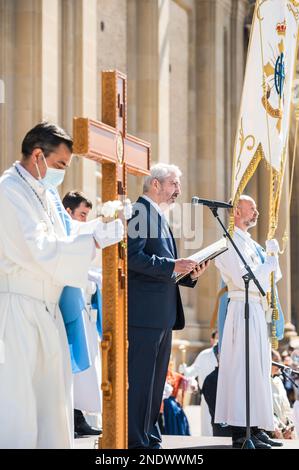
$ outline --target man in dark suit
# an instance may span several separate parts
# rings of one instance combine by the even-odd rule
[[[178,259],[175,241],[163,213],[163,208],[172,206],[181,193],[180,180],[181,173],[178,167],[161,163],[152,167],[150,176],[145,178],[144,193],[134,206],[133,216],[128,225],[128,305],[129,329],[129,448],[160,448],[161,438],[157,422],[162,399],[171,349],[172,329],[184,329],[185,322],[183,308],[179,288],[174,279],[175,273],[192,273],[179,282],[183,286],[194,287],[198,277],[206,270],[206,265],[198,267],[194,262],[188,259]]]

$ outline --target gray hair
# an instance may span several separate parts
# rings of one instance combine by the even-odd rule
[[[241,203],[243,202],[241,201],[248,201],[255,202],[253,198],[252,197],[248,195],[242,194],[239,198],[238,202],[236,206],[238,208],[239,208]]]
[[[174,165],[175,164],[158,163],[151,167],[151,170],[150,175],[146,176],[144,180],[143,188],[143,192],[145,193],[149,192],[150,188],[150,186],[153,180],[156,179],[162,183],[166,178],[172,175],[174,175],[178,178],[182,176],[182,173],[178,166]]]

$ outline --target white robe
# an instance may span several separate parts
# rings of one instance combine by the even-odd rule
[[[71,238],[66,236],[62,222],[54,204],[49,195],[31,175],[18,165],[20,171],[30,183],[48,209],[45,211],[38,199],[26,182],[18,174],[13,166],[0,178],[0,210],[1,214],[0,235],[0,421],[0,448],[71,448],[73,441],[73,423],[72,378],[69,353],[65,331],[58,303],[63,286],[67,285],[83,288],[87,285],[87,273],[96,248],[91,234],[86,234]],[[50,208],[52,216],[48,214]]]
[[[101,423],[101,417],[99,416],[102,411],[101,384],[102,380],[101,373],[101,365],[100,342],[96,324],[97,316],[96,317],[97,311],[91,309],[90,305],[91,295],[93,294],[97,284],[100,289],[101,287],[101,282],[99,276],[93,276],[94,270],[89,270],[89,285],[85,292],[85,298],[87,302],[85,311],[84,312],[84,322],[86,333],[91,362],[91,366],[87,369],[79,373],[74,374],[74,408],[90,413],[98,415],[98,423]]]
[[[287,395],[284,385],[280,376],[272,377],[271,383],[272,389],[273,403],[275,419],[276,428],[282,430],[287,427],[290,427],[293,423],[293,413]]]
[[[184,372],[186,377],[197,377],[200,388],[202,388],[205,378],[214,370],[217,365],[217,361],[214,353],[213,348],[209,348],[200,352],[191,366],[187,367]],[[211,422],[211,417],[208,406],[203,395],[202,394],[201,401],[201,435],[206,436],[212,436],[213,432]]]
[[[228,251],[216,258],[215,263],[220,272],[223,279],[228,285],[228,296],[230,300],[224,328],[220,358],[215,417],[215,423],[226,423],[233,426],[246,426],[245,387],[245,352],[244,285],[242,277],[246,271],[230,243]],[[250,280],[249,293],[249,301],[250,317],[249,321],[250,343],[250,425],[258,427],[269,431],[274,429],[272,395],[271,386],[271,367],[270,344],[265,313],[258,290],[254,283]],[[254,272],[264,291],[270,290],[270,274],[269,265],[262,263],[249,234],[235,227],[234,240],[248,264]]]

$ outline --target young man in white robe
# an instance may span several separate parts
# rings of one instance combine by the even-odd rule
[[[218,362],[214,350],[214,346],[218,341],[218,335],[217,331],[213,331],[210,339],[211,347],[203,350],[198,354],[193,363],[189,367],[185,364],[180,365],[179,371],[187,377],[197,377],[198,382],[200,389],[202,389],[205,378],[218,366]],[[213,431],[211,421],[211,417],[207,403],[203,395],[201,395],[201,436],[213,436]]]
[[[63,130],[52,124],[40,123],[27,133],[22,144],[22,158],[3,174],[0,180],[0,205],[1,213],[0,238],[0,448],[71,448],[73,443],[73,423],[72,378],[66,334],[58,304],[62,288],[66,285],[83,288],[87,285],[89,268],[97,247],[104,247],[123,238],[123,223],[119,220],[114,221],[115,235],[113,240],[108,238],[105,224],[96,220],[85,232],[72,237],[67,236],[57,209],[47,189],[58,185],[63,179],[66,168],[70,165],[72,153],[72,140]]]
[[[228,309],[224,329],[220,357],[215,417],[215,423],[225,423],[233,427],[233,447],[241,448],[245,440],[246,431],[245,366],[245,323],[244,316],[245,294],[244,283],[242,277],[246,272],[242,262],[232,246],[228,241],[228,251],[216,258],[215,264],[228,288]],[[271,352],[267,321],[271,321],[266,315],[268,308],[252,280],[249,285],[250,337],[250,420],[253,444],[257,448],[270,448],[274,444],[262,430],[272,431],[274,428],[271,383]],[[251,237],[248,230],[256,225],[259,214],[254,201],[251,197],[243,195],[240,199],[234,215],[235,228],[233,238],[236,244],[265,292],[270,291],[270,274],[274,271],[276,282],[281,276],[278,261],[279,246],[276,240],[266,240],[266,250],[267,254],[263,263],[259,254],[260,247]]]
[[[96,435],[101,434],[99,430],[91,426],[88,421],[94,420],[96,426],[101,426],[102,398],[101,400],[101,370],[100,339],[98,328],[98,324],[101,319],[98,319],[99,312],[93,309],[91,299],[97,288],[101,290],[102,284],[102,276],[99,270],[94,267],[88,272],[89,281],[84,293],[85,306],[83,317],[91,366],[85,370],[74,374],[74,413],[75,437],[87,435]],[[87,222],[89,214],[92,209],[92,203],[82,192],[74,191],[70,191],[64,197],[62,202],[65,209],[73,221],[83,223]],[[84,416],[83,411],[88,414],[87,421]]]

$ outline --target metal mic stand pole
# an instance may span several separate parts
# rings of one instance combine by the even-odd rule
[[[246,385],[246,438],[242,448],[249,449],[255,449],[254,445],[251,439],[250,420],[250,379],[249,344],[249,283],[252,279],[262,296],[265,296],[265,292],[260,285],[254,274],[249,266],[224,225],[220,218],[219,218],[217,206],[209,206],[210,209],[214,216],[218,221],[224,231],[224,235],[230,242],[239,257],[243,263],[245,268],[247,272],[243,277],[245,288],[245,363]]]

